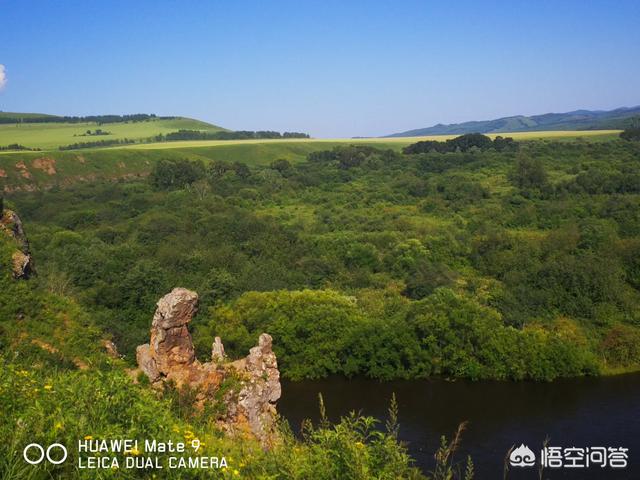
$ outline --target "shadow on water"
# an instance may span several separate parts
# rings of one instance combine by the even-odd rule
[[[470,454],[475,464],[478,479],[502,479],[505,454],[511,446],[528,445],[538,456],[544,439],[548,437],[550,446],[571,447],[629,447],[629,467],[623,470],[592,468],[547,470],[543,478],[594,479],[640,479],[640,373],[610,377],[562,380],[550,383],[474,381],[461,380],[450,382],[441,379],[383,382],[364,379],[329,378],[315,381],[283,382],[283,395],[278,408],[297,433],[303,419],[309,418],[316,422],[319,416],[318,394],[322,392],[329,418],[334,421],[351,411],[359,411],[363,414],[385,419],[392,394],[396,394],[399,407],[400,439],[408,443],[409,451],[421,469],[427,473],[433,466],[433,454],[438,447],[440,434],[450,436],[462,421],[469,422],[463,437],[463,446],[457,457],[462,461]],[[535,468],[512,468],[507,479],[538,479],[538,474]]]

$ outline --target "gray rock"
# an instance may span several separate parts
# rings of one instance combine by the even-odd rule
[[[171,370],[177,366],[191,365],[195,359],[195,352],[191,336],[187,327],[197,310],[198,294],[183,288],[176,288],[160,299],[157,304],[157,308],[153,318],[150,344],[152,357],[155,359],[159,372],[167,376]]]
[[[224,347],[221,341],[221,337],[215,337],[214,342],[212,345],[212,351],[211,358],[213,362],[219,363],[224,361],[225,357]]]
[[[165,381],[173,381],[180,388],[187,386],[192,390],[197,390],[196,406],[201,409],[209,402],[221,401],[215,395],[226,378],[232,377],[240,380],[240,387],[224,397],[226,415],[221,420],[221,426],[229,432],[238,433],[247,431],[254,436],[266,447],[271,444],[276,434],[276,403],[281,395],[280,376],[275,355],[272,349],[272,337],[267,334],[260,335],[257,346],[252,348],[246,358],[230,363],[225,363],[226,358],[222,341],[217,336],[212,346],[212,362],[202,364],[196,359],[191,335],[187,327],[197,310],[198,294],[183,288],[175,288],[158,302],[151,326],[150,343],[137,347],[136,356],[139,367],[156,386],[162,386]]]

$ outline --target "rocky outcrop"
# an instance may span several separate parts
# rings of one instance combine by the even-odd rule
[[[197,309],[198,294],[183,288],[177,288],[158,301],[151,328],[150,354],[154,359],[159,372],[167,377],[175,370],[193,364],[195,360],[195,352],[191,337],[187,327]]]
[[[117,347],[113,341],[107,339],[103,339],[101,343],[106,353],[110,358],[114,359],[118,359],[123,358],[121,354],[118,351]]]
[[[2,202],[0,199],[0,231],[12,238],[17,244],[17,248],[12,255],[12,269],[13,277],[17,279],[28,279],[35,271],[28,241],[21,221],[18,215],[11,210],[3,208]]]
[[[202,363],[197,359],[188,325],[197,310],[198,295],[194,292],[183,288],[176,288],[159,300],[152,322],[149,344],[140,345],[136,351],[138,366],[156,388],[163,388],[169,381],[180,389],[187,388],[196,392],[196,408],[203,408],[208,403],[224,401],[223,414],[220,419],[220,427],[232,434],[248,434],[257,438],[264,446],[268,446],[274,439],[277,415],[276,404],[281,395],[281,389],[276,357],[272,349],[272,338],[267,334],[260,335],[257,346],[252,348],[246,358],[233,362],[227,362],[221,338],[216,337],[212,347],[211,362]],[[230,382],[231,387],[221,399],[216,395],[224,381]]]
[[[258,346],[251,348],[248,356],[234,367],[245,373],[246,377],[237,398],[237,410],[228,412],[234,424],[241,424],[246,420],[251,431],[259,438],[268,438],[275,425],[276,411],[275,405],[281,394],[280,377],[276,357],[272,350],[272,337],[264,332],[259,338]]]

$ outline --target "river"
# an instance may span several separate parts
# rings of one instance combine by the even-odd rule
[[[322,392],[328,416],[333,421],[353,410],[385,420],[391,397],[394,392],[399,406],[400,439],[408,443],[408,450],[424,473],[433,469],[433,453],[437,449],[440,435],[450,437],[460,422],[468,422],[457,457],[461,462],[470,454],[475,465],[476,479],[502,479],[505,455],[511,446],[527,445],[539,459],[543,441],[549,437],[549,446],[570,447],[628,447],[628,468],[615,470],[594,465],[588,468],[563,468],[545,470],[543,479],[640,479],[640,373],[607,377],[561,380],[549,383],[519,382],[421,380],[384,382],[362,379],[331,378],[315,381],[283,382],[283,395],[277,407],[298,434],[303,419],[309,418],[317,422],[319,415],[318,394]],[[538,479],[537,467],[511,467],[507,479]]]

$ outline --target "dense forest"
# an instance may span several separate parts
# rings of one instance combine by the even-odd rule
[[[201,355],[207,356],[214,335],[221,336],[231,356],[243,354],[262,330],[271,333],[284,376],[292,379],[317,378],[332,374],[363,375],[380,379],[425,377],[435,375],[480,378],[549,380],[560,377],[630,370],[640,366],[640,144],[616,139],[603,143],[537,141],[470,149],[404,154],[362,146],[346,146],[310,154],[306,161],[293,164],[283,158],[265,167],[223,162],[159,161],[148,180],[82,185],[42,192],[14,194],[11,199],[25,219],[40,273],[36,281],[50,291],[76,298],[130,359],[148,334],[150,316],[158,298],[178,284],[200,292],[202,307],[193,324]]]
[[[60,145],[59,150],[62,151],[82,149],[88,148],[109,147],[119,145],[126,145],[135,143],[135,140],[131,139],[124,138],[122,139],[112,139],[95,141],[83,142],[75,142],[77,143],[61,146]]]
[[[0,151],[37,151],[41,149],[36,148],[25,147],[25,146],[20,144],[14,143],[15,144],[11,144],[4,146],[0,146]]]
[[[160,134],[153,138],[156,142],[171,141],[200,140],[237,140],[260,139],[303,138],[309,138],[309,134],[296,132],[286,132],[282,133],[275,131],[228,131],[206,132],[195,130],[183,130],[185,129],[165,134]]]

